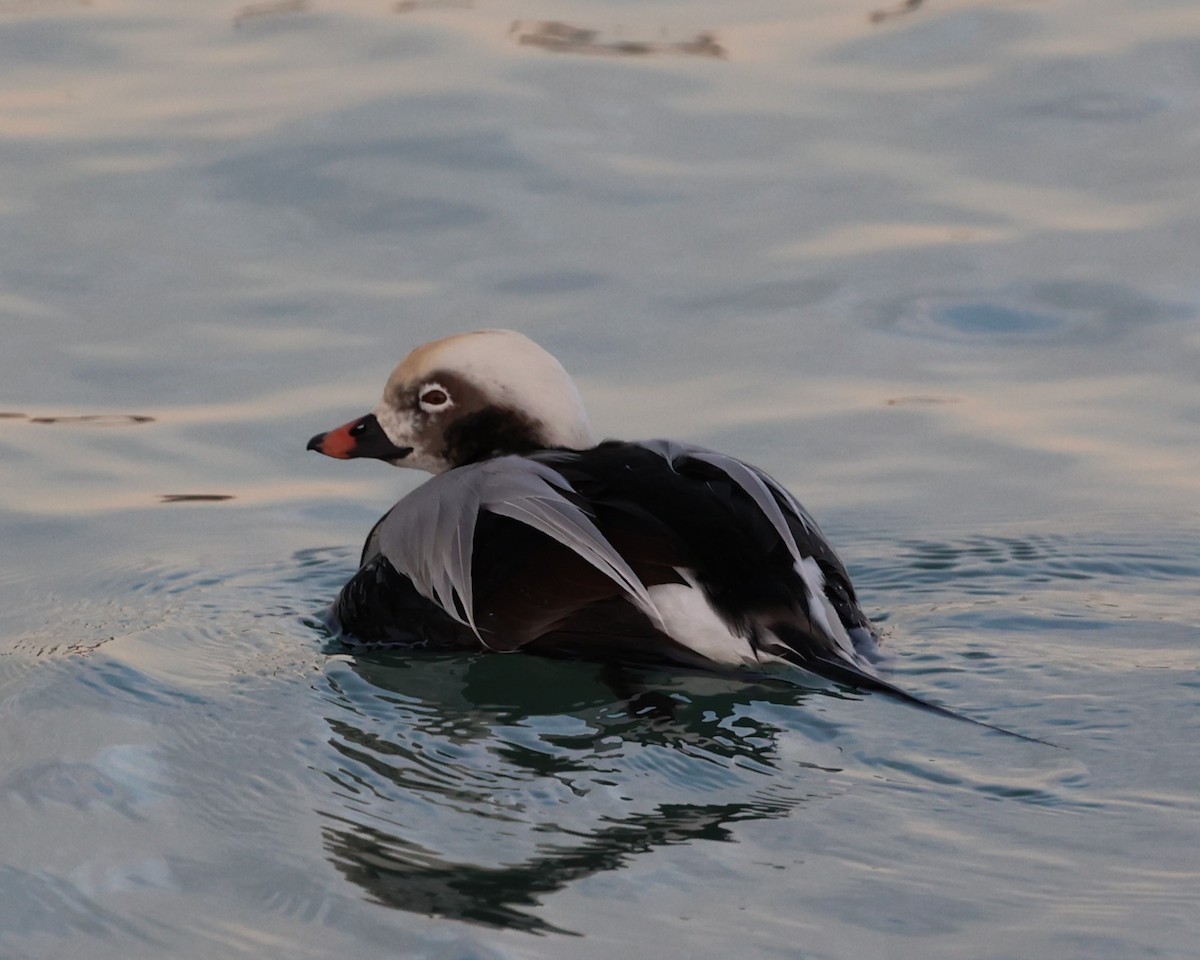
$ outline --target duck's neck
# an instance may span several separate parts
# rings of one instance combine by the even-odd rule
[[[507,455],[524,455],[555,445],[547,441],[545,428],[539,421],[511,409],[495,406],[489,406],[465,416],[449,426],[445,432],[442,456],[452,468]]]

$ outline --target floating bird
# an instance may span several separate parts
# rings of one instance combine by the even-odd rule
[[[309,440],[308,448],[338,459],[366,457],[430,472],[434,476],[398,502],[369,532],[358,571],[337,597],[332,610],[341,630],[363,641],[572,655],[604,660],[670,660],[693,667],[766,669],[788,664],[861,688],[881,690],[936,711],[969,720],[897,687],[877,675],[878,634],[861,608],[846,568],[811,516],[787,489],[757,467],[703,447],[667,440],[597,442],[576,386],[556,359],[526,336],[510,330],[484,330],[446,337],[418,347],[394,369],[373,412]]]

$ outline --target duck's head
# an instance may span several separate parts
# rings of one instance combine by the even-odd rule
[[[575,385],[555,358],[524,335],[510,330],[484,330],[441,338],[414,349],[391,373],[378,406],[369,414],[311,439],[307,447],[334,458],[370,457],[436,474],[463,465],[504,455],[557,447],[584,449],[596,444],[584,407]]]

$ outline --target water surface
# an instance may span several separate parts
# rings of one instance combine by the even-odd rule
[[[1194,957],[1197,938],[1200,510],[1197,131],[1200,127],[1200,20],[1187,2],[1017,2],[657,4],[472,2],[192,4],[16,0],[0,5],[0,317],[0,577],[6,617],[1,632],[0,955],[16,957],[607,957],[625,955],[859,958]],[[614,436],[677,436],[749,458],[785,481],[822,522],[886,633],[894,680],[984,720],[1057,743],[1043,747],[834,686],[655,672],[637,676],[633,710],[590,665],[493,656],[354,653],[329,642],[320,621],[374,519],[419,478],[368,463],[339,464],[304,454],[306,438],[371,407],[393,362],[424,338],[485,325],[518,328],[546,344],[578,378],[598,430]]]

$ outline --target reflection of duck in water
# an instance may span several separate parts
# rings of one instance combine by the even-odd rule
[[[655,672],[655,687],[673,697],[678,709],[670,719],[634,717],[614,703],[605,681],[590,664],[553,662],[537,658],[375,651],[337,663],[326,675],[334,692],[324,772],[337,787],[322,811],[324,844],[332,864],[374,901],[405,911],[530,932],[568,932],[539,907],[546,899],[590,877],[623,871],[668,846],[740,841],[740,823],[790,817],[842,795],[854,781],[843,776],[843,753],[830,739],[830,720],[802,711],[795,727],[787,721],[814,692],[779,682],[749,680],[742,674],[689,671]]]
[[[502,651],[568,652],[598,658],[668,659],[699,666],[749,667],[792,663],[822,676],[925,703],[879,678],[872,665],[878,637],[860,607],[846,569],[809,514],[788,491],[762,471],[725,454],[670,441],[596,443],[578,391],[559,363],[538,345],[515,331],[487,330],[439,339],[415,349],[394,371],[374,412],[312,439],[307,447],[336,458],[370,457],[436,474],[395,505],[367,536],[360,569],[338,596],[333,611],[343,630],[364,640],[467,646]]]
[[[376,903],[409,911],[531,933],[575,933],[553,926],[532,911],[543,898],[588,877],[623,868],[637,856],[664,847],[701,840],[722,841],[732,840],[731,828],[741,821],[780,818],[789,814],[792,804],[753,801],[721,804],[665,804],[658,809],[599,827],[564,849],[545,844],[537,854],[523,863],[494,866],[448,861],[414,841],[405,841],[373,825],[342,822],[326,827],[323,839],[335,865],[347,879],[366,889]]]

